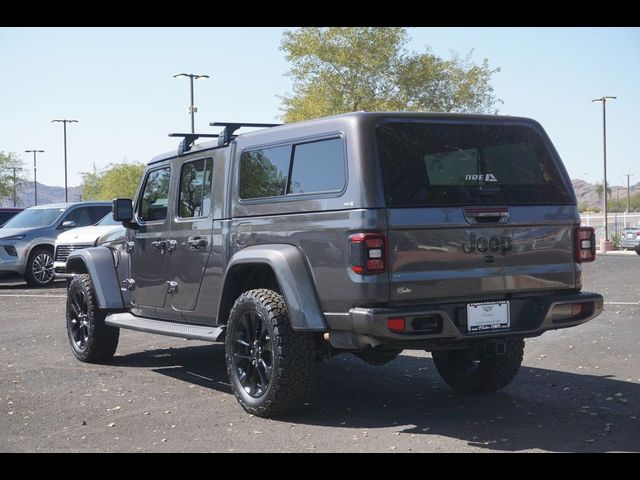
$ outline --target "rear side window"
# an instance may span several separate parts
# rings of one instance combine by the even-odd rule
[[[240,198],[245,199],[256,199],[289,195],[339,191],[344,187],[346,178],[344,148],[344,143],[340,137],[324,140],[246,151],[242,153],[240,165]]]
[[[341,190],[345,183],[345,166],[343,144],[341,138],[327,140],[295,145],[288,193],[306,193]]]
[[[539,134],[532,128],[524,126],[417,123],[386,123],[377,129],[377,139],[383,166],[388,206],[410,206],[492,204],[570,204],[572,200],[548,150]]]
[[[160,221],[166,219],[167,213],[169,191],[170,175],[170,168],[167,167],[152,171],[147,176],[141,197],[138,209],[138,218],[144,222],[155,221]]]
[[[193,161],[183,164],[181,171],[180,184],[178,216],[184,218],[205,217],[209,215],[211,206],[212,165],[213,163],[211,158]]]

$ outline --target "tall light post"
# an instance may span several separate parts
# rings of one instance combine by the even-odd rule
[[[183,76],[190,78],[190,106],[189,110],[191,117],[191,133],[195,133],[194,126],[194,114],[197,110],[194,104],[194,97],[193,80],[203,78],[210,78],[209,75],[190,74],[184,73],[180,73],[175,75],[174,74],[174,78]]]
[[[64,150],[65,172],[65,203],[68,202],[68,197],[67,174],[67,153],[66,130],[66,123],[77,123],[77,120],[60,119],[56,119],[51,121],[52,123],[59,122],[63,123],[64,127]]]
[[[34,205],[38,206],[37,205],[37,173],[36,158],[36,154],[39,153],[44,153],[44,150],[37,150],[33,149],[35,150],[25,150],[25,153],[29,153],[33,152],[34,166]]]
[[[603,147],[604,169],[604,223],[605,241],[608,241],[608,219],[607,210],[608,206],[607,197],[607,175],[606,152],[606,103],[607,99],[615,99],[618,97],[610,96],[604,96],[597,99],[593,99],[592,102],[602,102],[603,110]]]
[[[632,174],[624,174],[622,175],[627,177],[627,205],[626,212],[629,213],[630,211],[630,184],[629,179]]]

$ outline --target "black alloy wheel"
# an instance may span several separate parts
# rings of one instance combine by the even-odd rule
[[[267,391],[272,377],[273,361],[273,344],[266,323],[259,313],[254,310],[249,310],[239,318],[235,333],[232,364],[244,391],[253,398],[259,398]]]

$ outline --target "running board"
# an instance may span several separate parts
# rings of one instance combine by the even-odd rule
[[[171,336],[188,339],[215,342],[221,337],[224,332],[224,327],[200,326],[156,320],[143,317],[138,317],[128,313],[113,313],[106,316],[105,323],[108,325],[121,328],[162,335]]]

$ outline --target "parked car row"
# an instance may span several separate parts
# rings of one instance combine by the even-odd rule
[[[627,250],[634,250],[640,256],[640,226],[635,227],[629,227],[624,229],[621,236],[620,241],[620,248]]]
[[[97,237],[103,230],[98,229],[93,233],[79,231],[76,227],[86,227],[105,222],[111,217],[111,202],[95,201],[40,205],[18,211],[0,227],[0,273],[16,274],[23,278],[30,286],[41,287],[51,284],[55,277],[56,240],[63,235],[60,258],[64,257],[64,250],[93,246]]]

